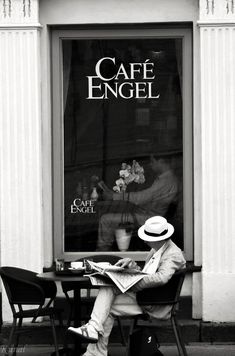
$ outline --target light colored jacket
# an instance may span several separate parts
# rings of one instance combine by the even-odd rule
[[[158,265],[156,265],[156,273],[147,275],[139,282],[133,287],[135,292],[142,290],[146,288],[150,288],[154,287],[161,286],[167,283],[175,272],[180,269],[185,268],[186,262],[182,252],[171,240],[167,240],[165,244],[161,254],[160,261]],[[143,309],[151,316],[158,319],[168,319],[170,316],[171,306],[168,305],[164,306],[147,306]],[[155,252],[153,248],[147,256],[146,263],[149,261]]]

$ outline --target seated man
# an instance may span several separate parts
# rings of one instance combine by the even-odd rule
[[[144,312],[155,318],[162,319],[167,319],[170,315],[171,306],[147,306],[141,307],[137,304],[136,297],[136,292],[146,288],[161,286],[167,283],[175,272],[180,269],[185,267],[185,260],[181,250],[171,241],[170,237],[173,233],[174,229],[172,225],[168,223],[166,219],[160,216],[156,216],[147,220],[144,225],[139,228],[138,235],[142,240],[144,240],[151,249],[147,257],[143,272],[148,273],[142,280],[138,282],[129,290],[123,294],[115,287],[101,287],[97,296],[89,322],[85,325],[77,328],[70,327],[69,330],[77,335],[81,338],[90,342],[84,356],[107,356],[107,351],[109,336],[113,326],[115,316],[132,316],[140,314]],[[138,264],[129,258],[124,258],[118,261],[116,265],[128,268],[138,268]]]
[[[178,181],[170,166],[170,159],[164,157],[158,158],[151,156],[150,159],[150,164],[151,168],[156,174],[156,178],[150,187],[141,191],[121,194],[119,193],[115,193],[107,188],[104,191],[104,198],[112,200],[127,200],[131,203],[136,205],[135,219],[132,214],[127,214],[128,223],[136,223],[140,226],[149,218],[156,215],[165,216],[169,206],[173,201],[175,203],[178,192]],[[123,213],[108,213],[102,215],[99,222],[98,239],[96,251],[108,251],[112,249],[114,238],[114,232],[118,227],[122,220]]]

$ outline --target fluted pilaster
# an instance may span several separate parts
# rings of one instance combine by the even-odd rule
[[[39,31],[36,25],[35,11],[36,1],[25,2],[27,13],[22,12],[24,2],[17,0],[9,2],[1,2],[0,43],[0,137],[1,147],[0,166],[1,174],[0,209],[1,231],[1,265],[12,265],[40,271],[43,263],[42,214],[42,173],[41,150],[41,109]],[[9,314],[4,306],[8,305],[4,301],[3,305],[5,320],[9,320]],[[30,3],[30,13],[28,7]],[[34,14],[34,18],[30,17]]]
[[[232,2],[223,0],[203,1],[201,3],[201,22],[199,20],[201,49],[201,101],[202,177],[202,261],[203,268],[202,279],[202,303],[203,319],[213,321],[235,321],[235,264],[234,260],[235,244],[235,224],[234,220],[235,212],[235,122],[235,107],[234,103],[235,91],[235,16]],[[209,3],[209,10],[203,6]]]

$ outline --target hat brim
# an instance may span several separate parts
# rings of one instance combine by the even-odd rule
[[[145,225],[141,226],[138,230],[138,234],[139,238],[145,241],[152,242],[161,241],[166,239],[170,237],[174,232],[174,226],[169,223],[167,223],[168,227],[168,229],[167,233],[161,236],[156,237],[150,236],[145,234]]]

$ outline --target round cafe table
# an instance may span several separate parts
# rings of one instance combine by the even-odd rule
[[[89,277],[70,273],[66,274],[66,272],[64,273],[52,272],[45,272],[37,275],[37,277],[43,280],[59,282],[72,282],[74,283],[74,287],[73,291],[74,295],[74,326],[77,327],[81,325],[81,289],[86,289],[93,288],[90,282],[90,281]],[[81,341],[80,343],[77,337],[75,340],[74,355],[80,355],[81,353]],[[65,354],[65,350],[64,349],[59,351],[60,354]],[[55,355],[55,353],[52,354]]]

